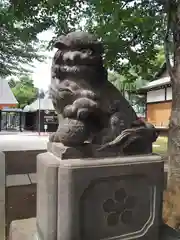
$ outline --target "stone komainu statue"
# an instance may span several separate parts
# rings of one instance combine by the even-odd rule
[[[59,126],[57,131],[50,136],[50,142],[60,142],[67,146],[78,146],[83,145],[86,141],[97,147],[97,151],[102,151],[106,149],[117,151],[123,155],[146,153],[152,152],[152,144],[156,139],[158,135],[155,129],[152,125],[139,120],[135,112],[128,102],[114,86],[107,80],[107,71],[103,65],[103,48],[102,43],[97,40],[93,35],[85,32],[73,32],[64,36],[60,36],[54,45],[58,49],[54,56],[52,64],[52,71],[50,93],[54,107],[58,114],[59,118]]]

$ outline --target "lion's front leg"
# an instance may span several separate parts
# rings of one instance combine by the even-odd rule
[[[80,98],[76,100],[75,100],[72,105],[68,105],[64,108],[63,115],[66,118],[70,118],[79,120],[83,121],[87,119],[89,116],[89,115],[98,111],[98,107],[99,107],[98,103],[91,99],[85,98]]]

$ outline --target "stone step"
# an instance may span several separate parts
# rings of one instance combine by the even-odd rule
[[[37,239],[36,234],[36,219],[34,218],[28,218],[30,219],[17,220],[12,222],[11,225],[9,233],[9,240],[33,240]]]
[[[6,178],[6,187],[19,186],[34,184],[36,184],[36,173],[30,173],[28,174],[19,174],[7,175]]]
[[[7,175],[6,178],[6,201],[5,205],[6,213],[6,236],[8,235],[10,223],[14,220],[28,218],[35,217],[36,215],[36,175],[35,173],[31,173],[29,174],[23,174]]]

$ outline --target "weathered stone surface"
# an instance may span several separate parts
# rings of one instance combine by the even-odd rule
[[[51,153],[43,153],[37,156],[37,191],[37,228],[40,239],[45,240],[56,240],[57,230],[57,199],[58,173],[58,169],[60,162],[58,158],[56,157]]]
[[[5,156],[1,151],[0,153],[0,239],[4,240],[5,238]]]
[[[120,155],[120,150],[119,146],[116,148],[108,149],[104,149],[104,151],[98,151],[99,145],[98,145],[87,143],[84,144],[76,147],[77,148],[70,146],[66,146],[61,143],[50,142],[49,141],[47,145],[48,147],[48,151],[52,153],[56,156],[62,160],[67,159],[86,158],[98,158],[115,157]]]
[[[9,240],[37,240],[39,239],[36,232],[36,220],[35,218],[31,218],[29,219],[19,220],[13,221],[11,225],[10,230]],[[162,225],[161,227],[160,225],[160,240],[176,240],[180,239],[180,233],[166,225]]]
[[[62,160],[65,159],[71,159],[75,157],[76,158],[78,158],[83,157],[84,153],[83,155],[82,147],[76,148],[66,146],[61,143],[56,143],[48,142],[47,146],[47,150],[52,153],[56,156]]]
[[[29,218],[31,219],[17,220],[12,222],[10,228],[9,236],[9,240],[33,240],[37,239],[36,236],[36,222],[35,218]]]
[[[47,240],[56,240],[57,234],[57,226],[58,192],[58,169],[62,159],[68,159],[77,158],[84,155],[84,151],[82,147],[80,150],[70,147],[65,146],[59,143],[48,143],[48,148],[49,152],[44,153],[37,155],[37,228],[38,234],[40,239]]]
[[[61,240],[84,239],[88,240],[109,239],[148,239],[159,240],[159,226],[161,225],[162,207],[163,175],[163,163],[160,157],[154,155],[150,156],[144,156],[117,158],[95,159],[81,160],[83,159],[67,160],[61,161],[59,168],[58,191],[58,230],[57,239]]]
[[[69,146],[79,146],[88,141],[99,146],[99,151],[113,148],[115,152],[118,145],[120,155],[145,154],[152,153],[152,144],[156,139],[158,134],[154,126],[139,119],[138,118],[133,108],[114,85],[108,81],[108,73],[104,66],[103,60],[104,48],[99,39],[89,33],[80,31],[75,31],[57,38],[54,46],[57,50],[52,60],[51,75],[51,85],[49,91],[54,107],[58,114],[59,121],[59,125],[57,131],[51,135],[49,140],[52,142],[59,142]]]

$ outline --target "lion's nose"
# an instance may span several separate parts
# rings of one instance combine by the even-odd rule
[[[65,53],[64,52],[63,59],[65,62],[70,61],[74,61],[80,59],[81,52],[77,51],[70,51]]]

